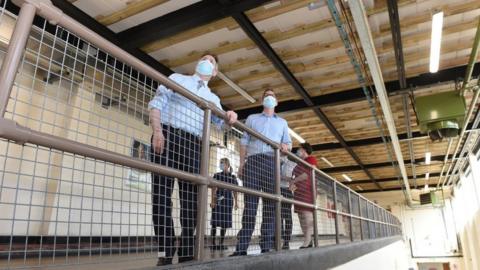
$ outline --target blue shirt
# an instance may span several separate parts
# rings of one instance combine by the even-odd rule
[[[174,92],[163,85],[159,85],[155,95],[148,105],[149,110],[153,108],[158,109],[161,113],[161,120],[162,124],[178,128],[195,135],[199,137],[202,133],[203,127],[204,112],[197,104],[178,93]],[[219,97],[213,93],[211,91],[206,82],[204,81],[196,74],[191,76],[174,73],[169,76],[169,79],[175,82],[196,95],[206,100],[214,103],[218,108],[222,109]],[[218,126],[222,126],[223,120],[212,114],[212,121]]]
[[[271,116],[267,116],[264,112],[259,114],[255,114],[248,116],[245,124],[249,127],[258,132],[264,136],[275,142],[280,143],[291,145],[292,142],[289,133],[288,125],[287,121],[275,114]],[[273,154],[273,150],[271,146],[249,134],[245,131],[241,140],[241,145],[247,146],[247,156],[249,156],[260,153],[264,153]]]

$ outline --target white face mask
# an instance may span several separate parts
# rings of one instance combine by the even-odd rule
[[[263,101],[263,106],[266,108],[271,109],[277,106],[277,101],[275,97],[271,96],[266,96]]]
[[[202,60],[200,61],[199,61],[196,67],[196,72],[201,75],[206,76],[212,76],[214,71],[214,66],[210,61],[206,60]]]

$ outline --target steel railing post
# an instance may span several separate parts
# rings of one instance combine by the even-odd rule
[[[204,241],[206,226],[207,219],[206,219],[208,203],[208,185],[206,183],[198,185],[197,208],[197,222],[196,231],[195,248],[195,252],[194,256],[196,260],[204,260]],[[208,181],[209,173],[210,149],[210,139],[211,117],[211,109],[205,109],[204,114],[204,118],[202,138],[201,159],[200,172],[201,176]]]
[[[350,239],[352,243],[354,241],[353,230],[353,224],[352,211],[351,198],[351,194],[350,190],[347,190],[348,196],[348,207],[350,216],[349,218],[350,224],[349,222],[350,235]]]
[[[313,212],[313,217],[314,241],[314,247],[317,247],[318,245],[318,220],[316,207],[312,210]],[[316,182],[316,176],[315,171],[316,170],[312,169],[312,175],[311,173],[312,183],[312,189],[313,205],[316,206],[316,197],[317,193]]]
[[[14,29],[12,36],[9,43],[7,53],[3,61],[0,72],[0,117],[4,117],[11,91],[17,72],[25,47],[36,12],[36,7],[33,5],[25,2],[21,7]]]
[[[278,199],[277,200],[275,204],[276,205],[275,210],[275,248],[277,251],[281,250],[281,240],[282,236],[281,235],[282,231],[281,208],[281,201],[282,200]],[[280,186],[281,180],[280,155],[280,151],[277,147],[274,152],[275,168],[275,193],[277,196],[279,198],[281,197],[281,190]]]
[[[333,205],[335,212],[335,221],[334,219],[335,225],[335,238],[336,244],[338,244],[340,243],[339,238],[339,220],[337,198],[337,183],[335,182],[333,182]]]

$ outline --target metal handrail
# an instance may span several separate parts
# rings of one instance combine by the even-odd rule
[[[380,210],[384,217],[380,220],[363,217],[360,210],[359,216],[339,211],[337,207],[337,198],[333,198],[335,210],[319,207],[314,202],[309,203],[283,198],[279,190],[279,167],[280,145],[267,138],[239,121],[234,126],[247,132],[274,148],[277,167],[276,172],[277,189],[275,194],[267,193],[218,181],[208,175],[208,156],[210,128],[209,120],[212,114],[225,118],[226,114],[212,103],[208,102],[185,89],[162,74],[63,13],[62,11],[54,6],[47,0],[13,0],[21,9],[8,49],[6,57],[9,61],[4,61],[0,73],[0,109],[2,113],[0,120],[0,137],[15,141],[22,144],[29,143],[78,154],[100,160],[173,177],[184,179],[200,186],[199,201],[206,204],[206,186],[214,186],[257,196],[277,201],[277,206],[282,202],[303,206],[319,211],[334,213],[337,221],[339,215],[374,223],[388,225],[392,228],[401,229],[400,223],[392,214],[388,212],[389,220],[393,220],[390,224],[385,217],[387,211],[329,175],[299,158],[291,152],[284,153],[289,157],[311,169],[313,175],[320,176],[331,181],[335,197],[339,185],[349,193],[358,196],[359,205],[362,200]],[[132,67],[147,76],[186,97],[205,110],[203,142],[202,160],[200,174],[192,174],[131,157],[89,145],[37,131],[21,126],[14,121],[3,117],[8,102],[15,77],[32,23],[35,13],[41,16],[50,22],[61,26]],[[203,242],[201,235],[197,235],[197,245],[201,246]],[[195,255],[199,260],[203,255],[199,253]],[[336,235],[338,241],[338,228],[336,228]],[[199,220],[198,224],[206,223]],[[200,234],[205,230],[199,229]],[[276,213],[279,215],[279,206]]]

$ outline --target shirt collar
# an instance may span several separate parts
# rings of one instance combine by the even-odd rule
[[[266,117],[271,117],[269,116],[265,113],[266,112],[261,111],[263,112],[261,114]],[[276,113],[275,112],[272,116],[272,117],[277,118],[278,117]]]
[[[199,81],[203,79],[201,78],[199,77],[197,73],[194,73],[192,76],[197,83]],[[204,86],[208,86],[208,82],[210,81],[205,81],[203,80]]]

